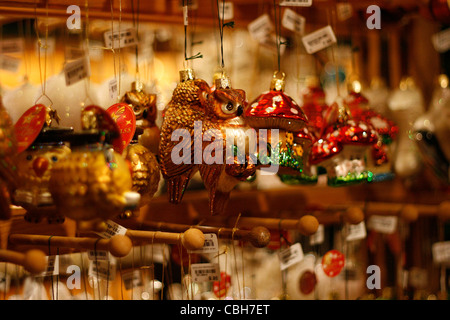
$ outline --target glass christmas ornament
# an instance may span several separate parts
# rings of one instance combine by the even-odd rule
[[[120,102],[126,103],[131,107],[134,112],[138,130],[142,130],[142,132],[139,136],[139,143],[151,151],[152,153],[157,154],[159,145],[160,130],[156,124],[157,112],[157,105],[156,107],[157,98],[156,94],[146,93],[145,86],[141,81],[134,81],[131,86],[131,90],[125,93]]]
[[[438,76],[436,88],[433,93],[431,103],[428,111],[417,119],[414,123],[413,128],[413,137],[420,151],[424,163],[430,167],[438,179],[446,185],[450,184],[450,173],[449,169],[450,157],[450,147],[448,141],[448,137],[450,137],[450,95],[449,80],[447,76],[443,74]]]
[[[413,124],[416,119],[424,113],[424,102],[422,94],[415,84],[411,77],[406,77],[401,80],[398,88],[394,90],[389,99],[388,106],[393,119],[398,127],[398,136],[393,157],[394,170],[395,174],[402,178],[409,178],[419,173],[423,164],[417,144],[410,138],[413,128]]]
[[[367,155],[367,167],[373,173],[372,181],[382,181],[392,179],[394,175],[391,164],[392,144],[396,138],[398,133],[398,128],[395,123],[384,116],[371,109],[369,101],[361,92],[361,86],[358,80],[355,80],[349,87],[349,92],[345,99],[345,101],[349,108],[352,118],[358,121],[362,121],[371,125],[376,131],[378,135],[378,140],[371,147]]]
[[[15,130],[18,141],[19,148],[15,161],[17,168],[17,188],[14,190],[13,199],[14,204],[22,206],[26,211],[24,218],[26,221],[38,223],[46,218],[49,223],[60,223],[64,222],[64,216],[58,213],[54,204],[53,199],[49,190],[49,182],[54,164],[66,157],[70,153],[70,149],[66,144],[64,140],[65,134],[72,131],[72,128],[65,128],[51,127],[53,120],[59,119],[55,110],[40,104],[30,108],[20,117],[15,126]]]
[[[103,221],[118,216],[127,210],[133,210],[139,205],[140,195],[132,190],[132,180],[128,163],[120,154],[114,151],[112,141],[120,138],[119,130],[116,124],[105,110],[97,106],[87,106],[81,114],[82,131],[73,133],[70,137],[71,154],[60,161],[54,166],[50,180],[49,189],[59,212],[68,218],[75,220],[80,229],[103,231],[104,227]]]
[[[132,190],[140,194],[140,199],[139,206],[133,211],[128,210],[120,215],[121,218],[129,218],[133,216],[139,216],[139,209],[148,204],[158,188],[160,177],[160,172],[158,163],[155,155],[146,147],[140,144],[138,140],[144,129],[136,126],[136,111],[131,108],[127,103],[117,103],[106,110],[115,121],[120,131],[122,145],[124,149],[121,153],[125,160],[129,163],[132,179]]]
[[[193,72],[181,71],[180,76],[180,82],[174,90],[171,100],[165,108],[163,122],[161,128],[161,137],[159,151],[160,169],[167,183],[169,200],[173,203],[179,203],[190,180],[195,173],[199,171],[204,184],[210,194],[210,214],[223,214],[231,191],[237,183],[246,179],[255,173],[255,165],[250,163],[243,149],[236,151],[243,154],[243,158],[234,157],[236,143],[226,147],[229,142],[228,133],[236,136],[236,131],[245,130],[246,126],[240,119],[246,102],[245,91],[232,88],[230,79],[224,74],[217,80],[213,91],[205,80],[193,78]]]
[[[345,104],[345,100],[337,98],[335,103],[331,105],[325,117],[328,124],[325,128],[321,137],[313,144],[310,159],[311,165],[319,165],[325,168],[327,172],[327,183],[331,186],[341,186],[364,182],[371,180],[372,176],[371,172],[367,170],[365,162],[365,155],[368,148],[378,140],[378,136],[375,130],[370,124],[352,119],[349,109]]]
[[[267,147],[270,154],[276,155],[277,159],[272,158],[270,162],[278,166],[278,176],[284,181],[293,183],[300,181],[303,171],[305,160],[305,155],[309,153],[310,144],[308,140],[299,138],[294,144],[294,136],[299,133],[304,132],[308,120],[302,109],[295,101],[295,100],[284,92],[285,86],[285,74],[281,72],[274,72],[269,91],[261,94],[251,103],[247,107],[244,112],[244,117],[247,123],[255,129],[278,129],[278,145],[271,145],[272,138],[267,138]],[[294,180],[289,178],[290,175],[297,175]],[[275,133],[269,130],[271,135]]]
[[[0,220],[6,220],[10,218],[11,214],[10,208],[11,200],[11,195],[17,186],[17,168],[14,160],[17,153],[17,142],[13,122],[8,112],[5,108],[2,102],[1,95],[0,97]]]

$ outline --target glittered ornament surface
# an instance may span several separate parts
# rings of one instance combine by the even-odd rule
[[[245,109],[244,116],[247,122],[251,127],[258,128],[276,128],[294,132],[301,130],[307,124],[307,119],[304,113],[298,104],[289,96],[282,91],[272,90],[259,96]]]
[[[133,111],[129,105],[124,103],[118,103],[111,106],[106,110],[110,115],[113,120],[117,123],[118,128],[120,132],[120,139],[123,146],[115,148],[118,153],[122,153],[124,149],[128,146],[131,141],[132,140],[136,130],[136,120],[135,115]]]
[[[206,81],[199,79],[189,79],[179,83],[173,92],[172,98],[165,109],[163,123],[161,127],[161,138],[159,150],[160,168],[168,186],[169,201],[173,203],[179,203],[192,176],[199,170],[205,186],[210,193],[210,210],[212,214],[220,214],[225,212],[225,207],[232,189],[240,180],[230,175],[230,171],[224,170],[229,166],[234,166],[225,161],[226,154],[227,128],[234,130],[240,130],[236,125],[235,121],[241,114],[246,103],[245,92],[239,89],[223,88],[216,85],[216,89],[212,91]],[[243,170],[232,170],[239,174],[241,179]],[[173,134],[178,134],[178,139],[173,139]],[[241,163],[245,167],[246,163]]]
[[[15,125],[15,133],[18,147],[17,152],[20,153],[27,149],[34,141],[37,137],[41,131],[45,124],[47,114],[45,106],[41,104],[37,104],[26,111],[18,120]]]

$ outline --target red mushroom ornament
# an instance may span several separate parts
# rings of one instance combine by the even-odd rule
[[[375,130],[370,124],[352,119],[350,112],[343,99],[337,99],[335,103],[330,106],[327,119],[334,121],[325,127],[321,138],[314,143],[311,154],[310,159],[311,164],[319,165],[323,167],[327,170],[327,183],[331,186],[342,186],[366,181],[372,177],[372,173],[366,169],[365,158],[365,154],[368,148],[378,140],[378,136]]]
[[[372,181],[382,181],[390,179],[394,177],[390,160],[391,158],[391,144],[396,139],[398,132],[398,126],[392,121],[375,111],[369,107],[369,100],[356,88],[360,88],[360,85],[354,85],[354,83],[350,86],[350,91],[345,100],[350,110],[353,119],[359,121],[363,121],[371,125],[376,131],[379,138],[371,147],[367,155],[367,166],[373,174]],[[357,80],[353,82],[359,82]]]
[[[256,129],[278,129],[278,143],[274,145],[269,144],[275,141],[271,138],[277,131],[270,130],[271,139],[266,142],[271,154],[276,156],[271,158],[271,164],[278,164],[278,174],[297,174],[302,173],[305,160],[304,155],[304,149],[310,147],[308,144],[294,143],[294,139],[295,133],[300,132],[306,127],[308,120],[302,109],[295,101],[295,100],[284,92],[285,84],[285,74],[281,72],[276,71],[273,76],[269,91],[261,94],[251,103],[247,107],[244,112],[244,117],[247,124]],[[260,162],[265,163],[261,158],[261,149],[260,152]]]

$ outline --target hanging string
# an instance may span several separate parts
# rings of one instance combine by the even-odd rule
[[[192,60],[200,58],[203,58],[203,55],[199,52],[195,55],[193,55],[189,57],[187,55],[187,44],[188,34],[187,30],[188,26],[188,0],[183,0],[183,5],[184,25],[184,54],[185,64],[185,68],[187,68],[187,64],[186,66],[188,60]],[[192,49],[192,45],[191,43],[191,47]]]
[[[85,38],[86,46],[85,50],[89,55],[89,11],[88,0],[85,0],[86,21],[85,30]],[[82,106],[85,107],[86,105],[86,101],[90,100],[92,104],[94,102],[93,101],[90,96],[90,76],[89,76],[84,80],[85,86],[85,92],[86,96],[84,101],[83,102]]]
[[[277,57],[277,62],[278,72],[280,72],[281,68],[281,45],[280,36],[281,30],[280,13],[280,9],[279,7],[277,11],[277,5],[276,0],[273,1],[274,5],[274,13],[275,25],[276,37]]]
[[[224,67],[224,63],[223,44],[223,33],[224,27],[229,27],[233,28],[234,26],[234,21],[229,21],[231,22],[224,23],[225,4],[225,0],[222,0],[222,18],[221,20],[220,13],[219,0],[217,0],[217,10],[219,26],[220,44],[220,52],[221,66],[222,70]]]
[[[336,61],[335,54],[335,49],[334,51],[335,45],[332,45],[331,47],[332,61],[335,67],[335,76],[337,91],[337,96],[340,97],[340,85],[339,72],[339,68]],[[332,24],[330,14],[330,9],[327,9],[327,19],[328,25],[330,25],[334,30],[335,25],[334,16],[334,10],[332,10],[332,14],[333,22]]]
[[[37,12],[37,5],[34,9],[35,13],[35,30],[37,38],[38,46],[38,64],[40,77],[41,87],[42,94],[36,99],[35,104],[43,97],[46,97],[50,102],[50,106],[52,106],[53,102],[46,94],[46,82],[47,60],[48,36],[48,0],[46,3],[46,13],[45,36],[45,45],[43,45],[39,35],[39,30]],[[45,49],[44,50],[44,75],[42,74],[41,57],[41,48]]]
[[[137,9],[135,12],[134,6],[134,0],[131,0],[132,17],[133,23],[133,27],[134,27],[136,31],[136,36],[139,44],[139,18],[140,4],[140,0],[137,0]],[[138,54],[139,48],[138,44],[136,44],[135,49],[135,65],[136,79],[140,81],[139,67],[139,63]],[[136,17],[135,19],[135,14],[136,12]]]
[[[119,0],[119,38],[118,36],[119,44],[119,58],[118,56],[119,64],[119,72],[118,91],[118,97],[120,100],[121,88],[121,76],[122,72],[121,68],[121,29],[122,11],[122,0]]]
[[[232,235],[231,239],[233,252],[234,262],[236,276],[238,291],[239,295],[239,299],[241,299],[241,289],[240,285],[239,276],[237,265],[236,255],[235,244],[235,240],[234,238],[235,232],[237,229],[238,222],[240,218],[241,214],[239,213],[234,226],[232,230]]]

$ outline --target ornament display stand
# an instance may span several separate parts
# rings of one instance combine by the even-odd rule
[[[0,249],[0,262],[5,262],[15,264],[24,267],[24,269],[32,274],[38,274],[45,271],[47,265],[46,256],[42,251],[35,249],[30,250],[24,253],[18,252],[11,250],[6,250]]]
[[[142,223],[132,223],[134,228],[146,230],[157,230],[175,232],[189,232],[196,229],[204,233],[216,233],[219,239],[228,239],[248,242],[256,248],[262,248],[268,245],[270,238],[270,231],[265,227],[261,225],[253,225],[250,230],[244,230],[236,228],[218,227],[199,225],[194,226],[181,224],[161,222],[146,221]]]

